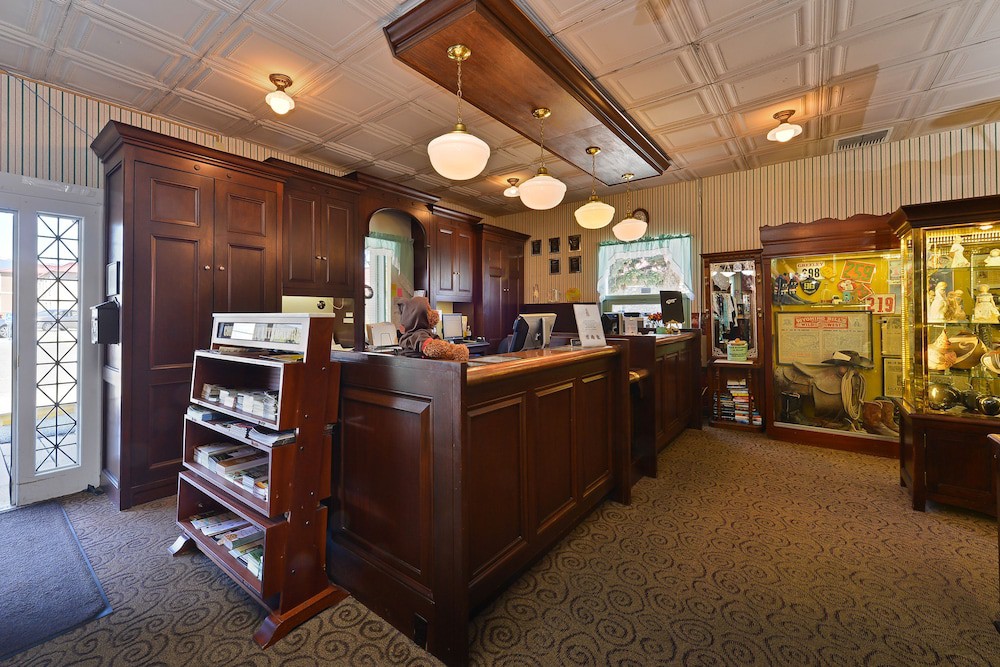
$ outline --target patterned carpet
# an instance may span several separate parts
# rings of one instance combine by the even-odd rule
[[[759,436],[709,429],[687,432],[660,455],[660,478],[637,483],[631,507],[606,503],[469,624],[472,661],[476,665],[1000,665],[1000,639],[991,622],[999,616],[996,523],[987,517],[931,504],[926,514],[911,511],[894,461],[769,441]],[[165,551],[175,536],[172,498],[118,514],[106,498],[78,494],[63,502],[115,610],[111,615],[21,655],[7,665],[49,665],[423,665],[440,664],[351,598],[312,620],[264,653],[250,639],[261,618],[261,610],[201,555],[172,558]]]

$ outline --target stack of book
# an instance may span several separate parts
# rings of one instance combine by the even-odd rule
[[[718,413],[716,416],[718,420],[735,421],[735,403],[732,395],[727,391],[720,391],[718,394]]]
[[[761,416],[755,407],[751,408],[750,392],[745,379],[727,381],[727,388],[731,403],[732,413],[731,419],[737,423],[759,425],[761,424]]]
[[[259,538],[254,540],[230,549],[229,553],[244,565],[257,579],[261,578],[264,550],[263,539]]]
[[[272,420],[276,419],[276,415],[278,403],[278,391],[240,391],[237,397],[236,408],[243,411],[265,419]]]
[[[197,446],[194,450],[194,461],[215,473],[226,477],[232,481],[237,473],[267,464],[267,454],[250,445],[240,445],[229,442],[221,442]]]

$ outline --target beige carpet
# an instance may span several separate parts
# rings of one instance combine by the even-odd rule
[[[991,622],[999,617],[996,523],[987,517],[931,504],[927,513],[912,512],[893,461],[774,442],[761,437],[710,429],[687,432],[660,455],[660,477],[637,484],[632,507],[605,504],[470,624],[471,662],[481,665],[1000,665],[1000,639]],[[262,618],[261,610],[201,555],[172,558],[165,551],[175,536],[172,498],[118,514],[106,499],[82,494],[65,499],[66,509],[113,606],[115,613],[18,656],[9,665],[178,665],[418,665],[439,664],[352,598],[307,623],[269,650],[259,651],[250,637]]]

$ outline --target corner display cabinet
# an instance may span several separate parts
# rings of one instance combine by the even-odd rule
[[[183,464],[177,487],[177,523],[183,533],[169,550],[175,555],[196,547],[270,612],[253,637],[260,646],[267,647],[309,618],[347,597],[346,591],[329,583],[325,570],[327,507],[321,502],[331,496],[332,426],[338,419],[340,364],[329,359],[335,318],[327,314],[215,314],[211,349],[195,351],[189,409],[184,420]]]
[[[765,428],[770,437],[806,444],[893,457],[898,454],[899,426],[893,397],[900,397],[901,359],[901,272],[897,240],[888,224],[888,216],[860,214],[844,220],[829,219],[761,228],[762,260],[767,279],[763,346],[766,395]]]
[[[761,333],[763,329],[763,304],[761,298],[761,252],[738,251],[702,255],[705,303],[703,318],[709,333],[709,359],[708,376],[711,395],[710,424],[717,427],[750,430],[762,429],[763,397],[761,382]],[[728,360],[728,343],[741,340],[747,344],[746,360]]]
[[[890,218],[890,224],[900,239],[903,279],[902,327],[905,332],[902,349],[902,427],[900,447],[900,482],[910,490],[914,510],[923,510],[927,499],[996,515],[997,499],[989,434],[1000,433],[1000,314],[997,299],[1000,294],[1000,195],[979,198],[903,206]]]

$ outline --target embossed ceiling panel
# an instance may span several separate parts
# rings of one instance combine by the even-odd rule
[[[891,140],[1000,120],[1000,0],[513,0],[540,32],[675,162],[664,175],[650,175],[639,188],[831,152],[836,137],[888,127]],[[469,129],[488,142],[494,151],[481,177],[455,184],[433,173],[426,156],[426,142],[451,128],[455,112],[454,81],[438,86],[393,57],[382,29],[421,3],[414,0],[0,0],[0,68],[24,77],[326,163],[336,174],[363,168],[489,215],[524,210],[519,200],[500,196],[508,177],[529,178],[538,167],[537,124],[525,107],[514,126],[496,121],[497,108],[465,109]],[[570,100],[529,78],[510,84],[531,92],[554,112],[546,127],[547,145],[565,158],[581,154],[586,143]],[[292,76],[296,110],[277,118],[263,102],[273,71]],[[549,155],[550,170],[568,182],[568,199],[585,200],[590,191],[588,171]],[[788,107],[806,131],[787,146],[767,142],[763,135],[775,124],[771,114]],[[477,64],[475,54],[463,74],[468,93],[482,72],[508,71],[512,61],[502,57]],[[611,136],[597,164],[619,158]],[[622,190],[599,185],[598,193]],[[562,144],[548,143],[562,133]]]

